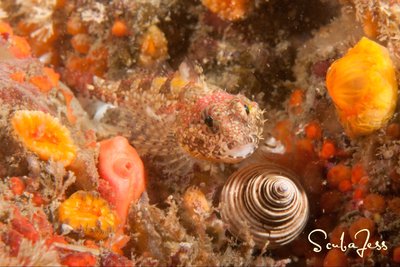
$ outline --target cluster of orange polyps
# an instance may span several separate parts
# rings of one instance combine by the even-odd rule
[[[212,12],[218,15],[222,19],[230,21],[234,21],[242,19],[247,16],[252,3],[252,0],[202,0],[202,4],[206,7]]]
[[[84,234],[97,240],[108,238],[111,233],[114,233],[118,226],[118,222],[116,214],[111,209],[109,205],[105,200],[93,193],[82,191],[77,191],[60,205],[58,214],[60,222],[67,224],[76,230],[82,230]]]
[[[48,114],[41,111],[21,110],[15,112],[11,119],[11,123],[17,136],[28,150],[32,151],[39,156],[42,160],[47,160],[52,159],[61,162],[66,166],[67,166],[75,159],[77,151],[77,147],[75,146],[68,129],[60,123],[58,119]]]
[[[367,135],[384,126],[392,116],[394,112],[397,100],[397,83],[395,73],[395,68],[390,57],[388,50],[375,42],[363,37],[355,46],[348,51],[346,55],[334,62],[330,67],[327,73],[326,80],[328,91],[334,103],[341,122],[347,134],[351,137],[355,137],[363,135]]]

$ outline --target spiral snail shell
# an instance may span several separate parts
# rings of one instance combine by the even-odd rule
[[[302,231],[306,225],[309,213],[309,209],[307,197],[295,174],[278,165],[269,163],[267,164],[253,164],[238,170],[230,176],[221,193],[221,213],[223,221],[228,224],[229,231],[235,236],[245,241],[247,233],[250,233],[257,247],[262,248],[267,244],[267,248],[275,248],[288,243],[295,239]]]

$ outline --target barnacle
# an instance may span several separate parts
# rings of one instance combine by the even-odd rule
[[[100,197],[92,193],[83,191],[77,191],[61,204],[58,211],[59,221],[70,226],[75,230],[82,230],[85,235],[93,238],[99,240],[107,238],[109,234],[115,231],[118,223],[117,221],[117,217],[111,209],[106,201]]]
[[[77,149],[73,142],[68,129],[64,126],[55,118],[50,115],[40,111],[21,110],[16,112],[11,119],[12,126],[15,132],[26,148],[34,152],[43,160],[53,159],[53,160],[62,162],[67,167],[75,158]]]
[[[326,84],[330,95],[335,105],[342,124],[347,134],[352,137],[368,134],[382,127],[391,117],[394,111],[397,99],[397,84],[395,74],[395,68],[391,60],[388,52],[386,48],[364,37],[343,57],[332,64],[328,71],[326,79]]]

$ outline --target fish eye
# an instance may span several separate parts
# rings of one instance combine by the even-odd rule
[[[211,116],[207,116],[204,120],[205,123],[208,127],[212,128],[213,126],[213,118]]]
[[[249,107],[247,107],[249,106],[245,104],[244,107],[245,110],[247,115],[249,115],[250,111]]]

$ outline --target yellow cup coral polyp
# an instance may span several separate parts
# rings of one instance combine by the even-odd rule
[[[341,122],[347,134],[351,137],[355,137],[369,134],[380,128],[390,119],[394,112],[397,99],[397,85],[394,66],[386,48],[367,38],[363,37],[346,55],[333,63],[328,70],[326,78],[326,84],[330,95],[336,107]]]
[[[58,119],[41,111],[20,110],[15,112],[11,120],[12,127],[13,127],[16,134],[28,150],[29,150],[35,153],[43,160],[53,159],[53,160],[62,162],[67,167],[75,158],[77,149],[72,140],[69,130],[58,121]]]
[[[109,234],[115,232],[118,225],[117,217],[111,209],[106,201],[93,193],[82,191],[77,191],[60,205],[58,214],[59,216],[59,221],[70,226],[76,231],[82,230],[86,236],[99,240],[107,238]]]

